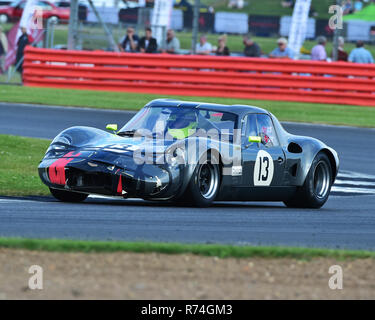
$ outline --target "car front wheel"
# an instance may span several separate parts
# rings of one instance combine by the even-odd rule
[[[50,188],[50,191],[51,193],[57,200],[65,202],[71,202],[75,203],[82,202],[88,197],[88,194],[79,193],[61,190],[54,189]]]
[[[199,207],[206,207],[210,206],[215,199],[219,190],[220,184],[220,168],[217,162],[211,161],[210,155],[203,163],[199,163],[195,169],[189,184],[187,188],[186,195],[188,200],[191,205]]]
[[[289,207],[302,208],[321,208],[325,204],[328,199],[330,192],[333,180],[332,175],[332,170],[330,161],[328,157],[325,153],[319,153],[314,159],[304,184],[302,187],[299,187],[296,193],[291,199],[284,201],[285,205]]]

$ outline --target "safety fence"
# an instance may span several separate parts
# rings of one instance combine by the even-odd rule
[[[341,62],[329,63],[325,62],[254,58],[180,55],[127,53],[115,53],[96,51],[71,51],[34,48],[29,46],[25,51],[23,82],[27,86],[66,88],[149,93],[164,95],[175,95],[221,97],[270,100],[375,106],[375,65],[365,65]]]

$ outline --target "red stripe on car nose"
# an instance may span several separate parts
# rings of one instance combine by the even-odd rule
[[[122,176],[120,175],[118,184],[117,191],[118,194],[122,194],[123,189],[122,188]]]
[[[50,182],[54,184],[65,185],[66,183],[65,170],[65,166],[71,162],[75,158],[82,154],[79,153],[75,155],[74,156],[74,152],[68,152],[70,153],[66,154],[66,158],[61,158],[56,161],[50,166],[48,171],[49,175]]]

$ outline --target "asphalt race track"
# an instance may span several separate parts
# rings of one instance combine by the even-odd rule
[[[10,236],[40,238],[62,238],[112,240],[142,240],[176,242],[226,243],[235,244],[280,245],[339,248],[375,249],[375,129],[369,129],[289,123],[284,123],[284,127],[291,133],[312,136],[322,140],[339,152],[340,160],[340,172],[329,201],[321,210],[288,209],[281,203],[219,203],[207,209],[176,207],[169,204],[152,203],[139,200],[125,200],[91,197],[83,204],[70,204],[60,203],[49,197],[12,198],[0,197],[0,236]],[[92,109],[0,104],[0,134],[8,134],[51,139],[62,130],[70,126],[83,125],[104,128],[107,123],[117,123],[121,126],[132,116],[132,112],[96,110]]]

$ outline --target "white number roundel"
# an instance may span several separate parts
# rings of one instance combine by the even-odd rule
[[[269,186],[271,183],[273,178],[274,172],[274,165],[273,160],[270,154],[264,150],[260,150],[257,155],[257,156],[254,169],[254,186]]]

